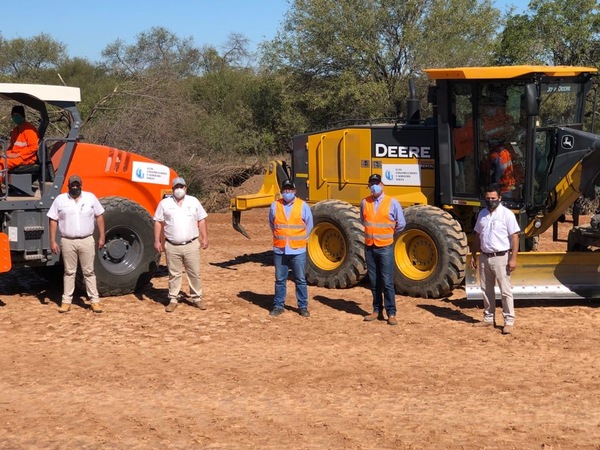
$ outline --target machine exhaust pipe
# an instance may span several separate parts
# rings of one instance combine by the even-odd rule
[[[407,101],[407,124],[418,124],[420,121],[420,103],[416,93],[415,83],[412,77],[409,81],[409,97]]]

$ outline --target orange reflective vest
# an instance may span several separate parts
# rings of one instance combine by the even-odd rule
[[[483,125],[484,137],[488,140],[498,140],[503,141],[506,139],[512,128],[512,124],[513,120],[511,116],[507,114],[501,109],[497,109],[492,115],[483,114]]]
[[[11,139],[9,148],[7,149],[7,153],[20,155],[20,159],[17,165],[35,164],[37,160],[37,155],[39,140],[38,133],[34,126],[27,122],[25,122],[13,128],[11,132]]]
[[[368,196],[365,200],[363,207],[363,216],[365,231],[365,244],[369,246],[373,245],[380,247],[391,245],[394,239],[395,221],[390,219],[390,214],[392,199],[390,196],[384,196],[376,212],[375,209],[375,202],[372,196]]]
[[[288,218],[286,217],[283,198],[278,200],[275,208],[273,238],[273,244],[275,247],[282,248],[288,244],[293,249],[298,249],[306,246],[307,241],[306,230],[306,225],[302,217],[302,213],[304,201],[296,197]]]
[[[505,193],[515,189],[516,179],[515,181],[512,159],[509,151],[505,148],[497,148],[499,149],[492,150],[489,155],[491,164],[492,162],[498,159],[498,161],[501,172],[498,182],[501,189],[501,193]]]

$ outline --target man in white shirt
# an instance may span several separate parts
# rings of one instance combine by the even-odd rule
[[[183,268],[185,269],[191,293],[191,299],[194,306],[202,310],[207,309],[202,302],[202,291],[200,275],[200,246],[203,250],[208,248],[208,241],[206,221],[207,214],[198,199],[187,194],[186,181],[179,176],[172,181],[173,195],[162,200],[159,204],[154,216],[154,244],[156,252],[162,252],[164,247],[169,275],[169,304],[165,307],[166,312],[172,312],[176,309],[181,288]],[[164,234],[165,239],[163,244],[162,238]]]
[[[68,193],[59,194],[52,204],[47,214],[49,218],[50,242],[51,251],[56,254],[62,251],[62,256],[64,267],[64,284],[62,300],[59,313],[70,312],[75,283],[78,261],[81,267],[86,287],[86,291],[91,303],[92,312],[101,313],[102,309],[99,302],[99,297],[94,269],[94,261],[96,253],[96,248],[93,236],[96,222],[99,230],[98,243],[98,248],[102,248],[105,242],[104,209],[94,194],[90,192],[82,191],[82,181],[80,175],[72,175],[68,180]],[[57,228],[60,232],[61,238],[59,246],[56,239]]]
[[[510,278],[510,273],[516,269],[520,229],[513,212],[501,204],[500,186],[492,184],[484,189],[486,208],[480,211],[475,227],[476,236],[474,240],[471,258],[471,265],[473,269],[477,268],[476,252],[481,250],[479,265],[480,280],[484,305],[484,314],[483,321],[474,325],[478,327],[484,327],[495,326],[495,285],[497,281],[500,290],[503,309],[504,326],[502,332],[504,334],[509,334],[513,331],[515,316],[514,303]]]

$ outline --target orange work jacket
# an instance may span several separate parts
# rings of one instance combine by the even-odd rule
[[[499,159],[499,165],[502,172],[498,181],[502,193],[505,193],[515,189],[516,181],[514,176],[514,172],[512,158],[509,151],[505,148],[500,147],[500,148],[492,150],[489,155],[490,163],[493,167],[493,162],[497,159]]]
[[[484,135],[487,140],[496,140],[503,141],[506,139],[512,128],[512,124],[513,120],[511,116],[507,114],[501,109],[496,109],[493,115],[483,115],[483,127]]]
[[[13,128],[11,132],[10,146],[7,150],[7,153],[15,155],[20,155],[19,165],[35,164],[37,161],[37,154],[39,143],[39,138],[36,128],[28,122],[25,122]]]
[[[384,196],[376,212],[375,211],[375,202],[372,196],[368,196],[365,200],[363,207],[363,216],[365,231],[365,244],[369,246],[374,245],[378,247],[384,247],[392,244],[394,239],[395,221],[390,219],[390,212],[392,200],[392,196]]]
[[[306,246],[307,241],[306,230],[306,225],[302,218],[302,213],[304,201],[296,197],[288,218],[286,217],[283,198],[277,201],[274,218],[273,244],[275,247],[282,248],[288,244],[293,249],[298,249]]]

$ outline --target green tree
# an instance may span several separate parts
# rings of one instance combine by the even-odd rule
[[[136,43],[131,45],[126,45],[121,39],[110,44],[101,52],[109,69],[114,73],[125,76],[142,76],[154,71],[168,72],[183,78],[197,73],[200,66],[200,51],[194,47],[192,38],[182,39],[163,27],[153,27],[147,32],[143,32],[138,35]]]
[[[0,73],[15,81],[24,82],[34,82],[38,81],[43,77],[43,73],[48,70],[53,70],[67,57],[65,45],[55,40],[44,33],[28,38],[18,38],[7,40],[0,36]]]
[[[509,14],[506,26],[501,37],[496,59],[502,64],[531,64],[600,66],[600,7],[597,0],[532,0],[529,4],[528,11],[523,14]]]
[[[397,116],[407,95],[407,79],[420,73],[423,68],[445,65],[480,64],[489,60],[499,21],[499,13],[488,0],[474,2],[470,0],[409,0],[401,2],[393,0],[294,0],[286,17],[283,27],[274,40],[264,46],[263,64],[268,70],[281,73],[290,72],[291,95],[295,96],[298,106],[311,121],[313,126],[324,126],[329,121],[348,117]]]

